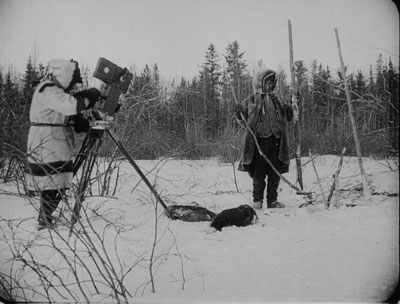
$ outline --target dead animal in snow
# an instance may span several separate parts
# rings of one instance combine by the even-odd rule
[[[168,217],[174,220],[178,219],[189,222],[210,221],[214,218],[216,214],[203,207],[198,206],[184,205],[172,205],[167,208],[166,212]]]
[[[242,205],[236,208],[228,209],[224,210],[215,216],[210,225],[212,227],[219,231],[224,227],[229,226],[236,226],[241,227],[249,225],[253,222],[254,218],[257,221],[258,217],[254,209],[248,205]]]

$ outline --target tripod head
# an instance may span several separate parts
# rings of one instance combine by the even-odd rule
[[[102,57],[100,57],[94,72],[93,76],[107,84],[104,95],[107,96],[102,110],[106,114],[112,116],[118,111],[119,107],[118,102],[120,98],[121,94],[126,93],[131,83],[133,76],[133,74],[129,72],[127,68],[122,68],[108,60]]]
[[[99,109],[94,108],[89,110],[90,112],[90,117],[92,117],[92,118],[89,122],[91,129],[106,129],[110,127],[114,119],[114,117],[106,114],[99,110]]]

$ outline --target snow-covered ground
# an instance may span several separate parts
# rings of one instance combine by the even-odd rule
[[[0,184],[0,252],[1,258],[0,273],[13,277],[13,294],[30,300],[41,301],[47,297],[60,302],[83,301],[115,301],[115,296],[109,287],[112,277],[122,278],[124,289],[116,285],[114,289],[126,291],[119,298],[139,303],[176,302],[327,302],[380,302],[385,300],[397,284],[399,276],[399,180],[398,161],[388,161],[365,158],[364,163],[373,194],[371,203],[360,194],[361,181],[357,159],[345,156],[339,180],[341,208],[325,210],[313,168],[308,158],[302,158],[305,190],[314,191],[318,194],[315,204],[302,208],[297,207],[305,201],[281,181],[279,199],[288,207],[277,211],[262,210],[257,212],[259,219],[254,225],[243,227],[226,227],[219,233],[209,228],[209,222],[194,222],[172,221],[165,216],[160,205],[155,208],[155,199],[128,162],[123,162],[120,167],[120,176],[115,197],[90,197],[84,203],[83,227],[75,227],[81,232],[68,238],[69,227],[61,223],[54,231],[36,231],[36,223],[38,200],[17,196],[17,187],[13,184]],[[225,209],[251,203],[252,181],[246,173],[236,171],[236,184],[233,165],[220,163],[216,160],[186,161],[168,159],[157,161],[136,161],[167,204],[197,204],[217,213]],[[339,159],[335,156],[319,156],[314,160],[327,198]],[[293,160],[290,173],[285,175],[290,181],[295,182],[296,171]],[[62,214],[70,217],[64,202]],[[17,288],[18,283],[26,293]],[[70,197],[69,205],[75,201]]]

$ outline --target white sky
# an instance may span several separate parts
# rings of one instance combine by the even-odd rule
[[[44,63],[53,58],[73,58],[93,70],[99,57],[104,57],[123,67],[135,66],[140,72],[147,62],[150,66],[157,62],[163,78],[184,76],[190,79],[199,72],[208,44],[213,43],[222,58],[228,44],[237,39],[251,72],[258,60],[262,59],[271,68],[283,67],[289,74],[288,19],[293,25],[294,60],[303,60],[308,68],[314,59],[326,66],[334,73],[340,66],[334,28],[338,27],[344,61],[352,73],[360,69],[368,73],[370,64],[375,65],[380,52],[386,61],[390,55],[394,64],[399,65],[399,13],[391,0],[0,0],[0,67],[4,74],[11,64],[20,72],[24,70],[28,56],[36,54],[36,61]]]

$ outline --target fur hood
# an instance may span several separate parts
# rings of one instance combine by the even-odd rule
[[[75,62],[67,61],[69,60],[59,59],[54,59],[49,61],[47,69],[48,69],[47,73],[52,76],[59,82],[62,87],[62,88],[67,89],[70,85],[72,81],[75,69],[77,67]]]
[[[273,88],[275,88],[277,81],[277,77],[276,72],[270,69],[266,68],[261,68],[254,74],[253,79],[253,88],[255,93],[259,92],[260,94],[261,92],[265,93],[265,91],[262,85],[265,78],[273,76],[274,78],[274,84]]]

